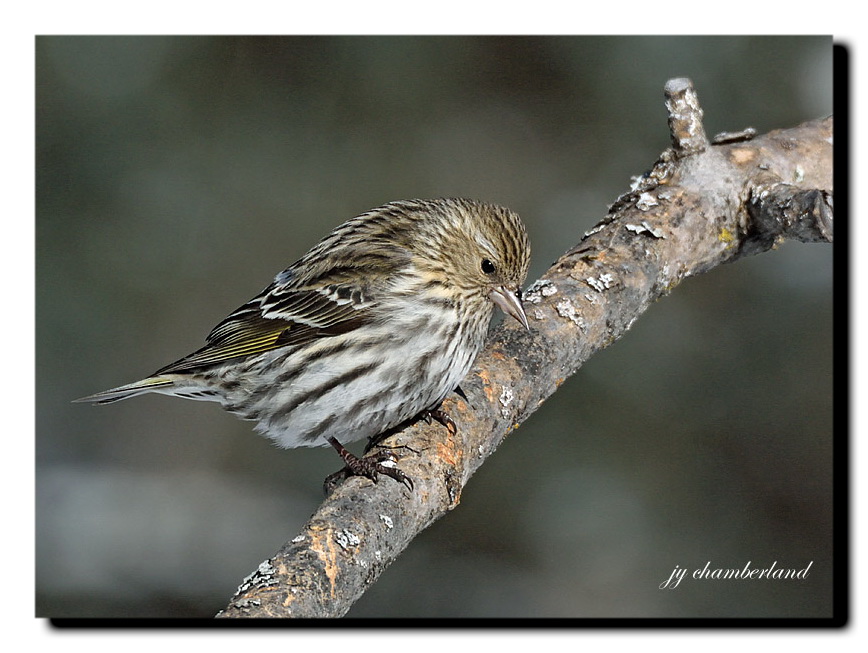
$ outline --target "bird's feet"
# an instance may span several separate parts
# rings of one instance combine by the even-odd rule
[[[447,428],[451,436],[457,435],[457,426],[455,423],[447,413],[439,408],[430,409],[423,412],[422,417],[427,423],[431,423],[432,419]]]
[[[328,441],[337,451],[345,463],[345,467],[337,472],[328,476],[324,482],[324,490],[328,495],[339,482],[351,476],[363,476],[377,483],[379,474],[387,476],[402,484],[412,492],[414,488],[413,480],[395,466],[395,460],[388,451],[383,451],[373,456],[360,458],[351,453],[333,437],[329,437]]]
[[[375,455],[358,458],[333,437],[328,437],[327,441],[334,447],[345,463],[344,468],[328,476],[324,482],[324,491],[329,495],[336,485],[350,476],[362,476],[377,482],[380,474],[390,477],[413,491],[414,485],[413,481],[395,465],[395,460],[389,450],[403,448],[418,453],[407,445],[386,446],[379,443],[405,425],[421,418],[430,424],[434,420],[444,426],[452,436],[457,435],[457,426],[450,416],[439,407],[425,410],[418,416],[395,429],[390,430],[370,439],[365,449],[366,455],[373,447],[384,449]],[[464,396],[458,387],[455,391]]]

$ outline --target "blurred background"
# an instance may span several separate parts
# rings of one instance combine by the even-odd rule
[[[69,403],[74,398],[138,379],[199,347],[208,331],[340,222],[391,199],[461,195],[508,205],[524,217],[534,248],[529,283],[602,218],[611,202],[669,145],[662,88],[669,77],[690,76],[698,89],[708,135],[753,126],[761,133],[832,114],[832,41],[826,37],[455,37],[40,37],[36,39],[37,160],[36,615],[56,617],[210,617],[223,607],[244,578],[297,532],[322,499],[321,481],[341,465],[331,448],[281,451],[214,404],[151,396],[100,408]],[[688,280],[644,315],[626,336],[593,358],[500,447],[465,488],[460,506],[417,538],[350,612],[355,617],[829,617],[832,611],[832,247],[785,242],[779,249]],[[692,569],[813,566],[804,581],[683,581],[675,591],[658,589],[676,567]]]

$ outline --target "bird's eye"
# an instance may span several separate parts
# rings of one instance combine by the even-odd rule
[[[483,259],[481,263],[481,269],[484,274],[489,275],[494,273],[496,269],[494,263],[488,259]]]

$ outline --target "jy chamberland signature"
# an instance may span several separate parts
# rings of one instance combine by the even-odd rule
[[[804,580],[809,574],[814,561],[809,562],[806,567],[799,569],[779,567],[776,560],[767,568],[752,567],[752,562],[748,561],[743,568],[713,568],[710,561],[703,567],[694,569],[690,575],[691,579],[700,580]],[[676,565],[668,579],[659,585],[659,589],[676,589],[689,572],[687,568]]]

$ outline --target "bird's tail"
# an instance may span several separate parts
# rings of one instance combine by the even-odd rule
[[[140,381],[118,387],[74,400],[74,402],[101,404],[108,404],[150,392],[167,392],[172,395],[172,389],[175,383],[171,378],[161,377],[150,377]]]

